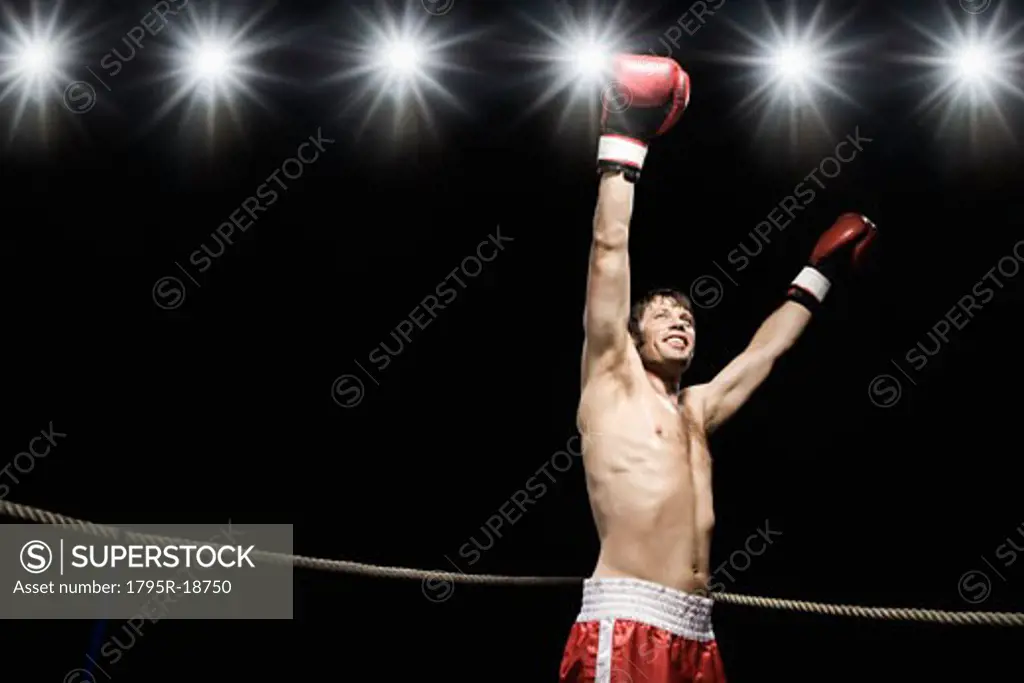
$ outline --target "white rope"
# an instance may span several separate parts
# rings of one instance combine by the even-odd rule
[[[850,616],[872,619],[911,621],[963,625],[1024,626],[1024,614],[1005,612],[958,612],[909,608],[871,607],[819,603],[726,593],[712,593],[710,597],[719,602],[744,606],[787,610],[836,616]],[[583,582],[582,577],[524,577],[462,573],[365,564],[356,562],[318,558],[256,550],[249,556],[275,564],[287,564],[302,568],[377,577],[446,581],[482,585],[563,585]],[[68,517],[45,510],[0,499],[0,514],[19,519],[68,528],[91,535],[115,540],[124,539],[156,543],[196,543],[196,541],[145,534]]]

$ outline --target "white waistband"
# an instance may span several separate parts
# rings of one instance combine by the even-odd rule
[[[701,641],[714,640],[711,619],[713,601],[709,598],[690,594],[647,581],[628,578],[598,578],[584,581],[582,607],[576,622],[625,619],[644,623],[688,639]]]

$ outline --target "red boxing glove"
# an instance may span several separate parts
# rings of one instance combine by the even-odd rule
[[[876,225],[862,214],[848,213],[840,216],[829,230],[822,235],[812,253],[808,264],[791,283],[788,298],[813,309],[823,301],[832,284],[835,280],[860,267],[876,237],[877,231]]]
[[[690,78],[677,62],[669,58],[634,55],[619,55],[614,59],[612,73],[613,83],[603,94],[602,134],[598,149],[598,172],[622,172],[627,180],[636,183],[646,155],[649,140],[668,131],[679,119],[688,104],[690,95]]]

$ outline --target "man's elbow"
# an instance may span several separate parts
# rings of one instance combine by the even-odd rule
[[[598,254],[612,254],[625,252],[628,246],[629,229],[627,224],[616,222],[604,222],[599,221],[595,223],[593,238],[593,245]]]

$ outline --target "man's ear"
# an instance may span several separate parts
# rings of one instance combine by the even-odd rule
[[[630,324],[627,329],[636,349],[639,350],[643,343],[643,337],[642,322],[638,322],[635,327]]]

